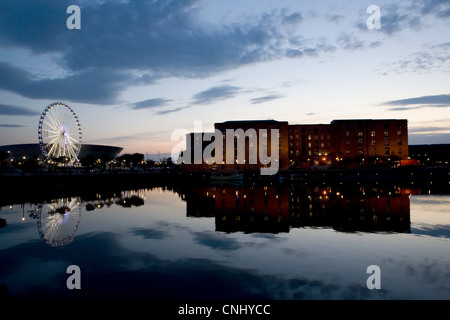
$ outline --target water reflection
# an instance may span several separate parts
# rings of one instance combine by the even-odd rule
[[[294,299],[313,298],[326,299],[448,297],[448,206],[449,196],[429,196],[427,191],[397,187],[365,186],[345,187],[320,183],[316,185],[294,184],[226,185],[187,187],[176,186],[111,192],[101,191],[37,203],[0,208],[0,216],[9,222],[0,232],[0,285],[5,284],[13,296],[71,297],[77,294],[87,297],[166,298],[283,298]],[[66,269],[69,264],[78,264],[83,270],[83,291],[70,293],[65,287]],[[379,264],[383,271],[383,291],[369,291],[365,286],[367,265]],[[40,240],[36,228],[39,223],[44,235]],[[37,280],[33,275],[36,269],[43,270]],[[418,192],[422,195],[409,198]]]
[[[64,198],[55,200],[49,203],[45,203],[39,204],[36,215],[38,229],[41,239],[50,245],[56,247],[64,246],[72,242],[80,223],[82,211],[80,198]]]
[[[47,200],[43,202],[35,204],[33,209],[27,211],[29,218],[36,220],[38,232],[40,237],[44,242],[53,247],[65,247],[73,241],[81,222],[81,218],[83,213],[106,207],[110,207],[114,204],[125,208],[138,207],[145,204],[145,199],[146,189],[141,190],[133,190],[123,191],[116,193],[95,194],[95,196],[79,197],[69,197]],[[25,220],[25,204],[22,204],[22,216],[22,220]],[[1,227],[6,227],[7,223],[6,219],[1,218]],[[8,207],[12,210],[13,204]]]
[[[387,232],[410,233],[410,195],[421,191],[420,190],[395,187],[387,189],[361,187],[356,190],[340,190],[333,186],[304,186],[282,185],[247,186],[242,184],[173,190],[186,204],[186,217],[209,217],[215,219],[215,231],[229,233],[237,232],[252,233],[288,233],[291,228],[330,228],[343,232]],[[38,204],[36,210],[29,210],[29,216],[36,220],[40,238],[50,245],[57,247],[64,246],[72,242],[80,224],[82,213],[116,205],[125,208],[139,207],[145,204],[147,189],[140,189],[111,193],[97,194],[85,198],[77,197],[56,199]]]
[[[312,227],[317,228],[331,228],[335,230],[347,232],[361,231],[410,233],[410,194],[419,190],[403,189],[395,187],[390,189],[368,188],[362,187],[356,191],[342,190],[324,186],[300,187],[280,185],[273,186],[249,186],[237,185],[235,186],[220,186],[194,189],[183,195],[187,203],[187,216],[194,217],[215,217],[216,231],[253,233],[254,232],[266,232],[270,233],[289,232],[290,228]]]

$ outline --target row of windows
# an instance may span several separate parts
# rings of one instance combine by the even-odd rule
[[[358,131],[357,135],[359,136],[357,137],[363,137],[364,135],[363,131]],[[370,136],[372,137],[376,137],[376,131],[371,131]],[[389,131],[384,131],[384,135],[385,137],[389,137]],[[398,130],[400,131],[397,131],[397,136],[402,136],[402,131]],[[350,131],[346,131],[346,136],[349,137],[350,137],[351,133]]]
[[[391,149],[389,147],[385,147],[385,155],[390,155],[390,153]],[[373,155],[377,155],[377,150],[376,148],[372,148],[371,153]],[[358,153],[363,156],[364,152],[363,148],[360,148]],[[402,154],[402,148],[398,148],[397,152],[399,153],[397,154]],[[352,150],[348,149],[346,150],[346,154],[350,154]]]
[[[319,140],[319,135],[313,135],[315,136],[309,135],[307,136],[304,134],[301,135],[301,140],[305,141],[307,137],[307,140],[313,140],[313,136],[314,138],[314,140]],[[325,140],[325,136],[327,141],[331,139],[331,136],[329,135],[320,135],[320,140]],[[294,138],[293,134],[292,136],[291,134],[289,137],[289,140],[293,140]],[[295,140],[299,140],[299,135],[295,135],[295,139]]]
[[[390,128],[390,124],[388,123],[384,123],[383,126],[385,130],[388,130]],[[402,128],[402,123],[397,123],[396,128],[399,130],[403,129]],[[364,127],[362,123],[359,123],[358,126],[358,130],[363,130]],[[351,126],[352,125],[348,124],[344,127],[348,130],[350,130]],[[372,123],[371,126],[372,129],[374,129],[376,128],[376,124],[374,123]]]
[[[297,129],[289,128],[289,133],[294,133],[295,131],[295,134],[300,133],[310,133],[319,134],[319,130],[320,132],[321,133],[330,132],[330,128],[320,128],[320,131],[319,128],[315,128],[311,129],[312,128],[305,129],[307,128],[301,128],[301,130]]]
[[[304,149],[300,152],[299,150],[295,150],[295,156],[299,156],[300,154],[303,156],[307,156],[305,155],[312,156],[312,155],[319,156],[325,156],[329,154],[330,153],[326,150],[320,149],[322,150],[306,150]],[[293,156],[294,154],[294,150],[290,150],[290,155]]]
[[[390,141],[389,138],[385,138],[384,140],[384,144],[385,146],[389,146],[390,145]],[[358,139],[358,144],[359,146],[363,146],[364,144],[364,142],[362,138]],[[398,139],[397,141],[397,145],[401,145],[403,144],[403,140],[402,139]],[[376,146],[377,145],[377,141],[375,140],[371,140],[371,144],[372,146]],[[346,140],[346,145],[350,145],[351,143],[351,141],[350,140]]]

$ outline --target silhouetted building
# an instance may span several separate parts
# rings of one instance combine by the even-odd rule
[[[330,125],[326,124],[298,124],[294,125],[289,125],[289,151],[290,167],[303,168],[316,164],[316,165],[323,164],[330,164],[331,161],[329,157],[332,150],[332,146],[333,138]]]
[[[407,119],[356,119],[354,120],[334,120],[329,124],[295,124],[289,125],[288,122],[271,120],[231,121],[215,124],[215,129],[222,133],[222,144],[216,146],[215,153],[222,151],[221,159],[202,158],[202,151],[209,146],[214,139],[203,139],[205,135],[213,133],[194,133],[188,134],[189,143],[186,151],[190,152],[189,163],[183,166],[186,170],[207,170],[240,171],[256,170],[268,165],[261,160],[261,151],[269,156],[274,147],[271,135],[273,129],[278,130],[278,146],[279,158],[278,167],[280,171],[292,168],[305,168],[322,165],[326,166],[347,163],[372,163],[407,159],[409,155]],[[234,142],[229,143],[227,131],[234,133]],[[239,158],[239,152],[244,152],[245,156]],[[194,157],[195,147],[199,157]]]
[[[332,120],[331,127],[333,139],[333,145],[332,152],[337,158],[342,159],[350,158],[354,159],[358,157],[365,158],[370,158],[382,157],[384,158],[395,157],[399,159],[405,159],[409,156],[408,151],[408,141],[407,120],[385,119],[376,120],[368,119],[360,120]]]
[[[409,156],[413,159],[420,160],[420,163],[426,165],[430,165],[434,166],[435,165],[439,166],[444,165],[448,165],[450,162],[450,144],[434,144],[430,145],[409,145]]]

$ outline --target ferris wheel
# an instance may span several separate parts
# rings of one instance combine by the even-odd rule
[[[71,107],[61,102],[56,102],[47,106],[44,110],[40,118],[38,131],[39,145],[44,156],[54,160],[73,163],[78,162],[78,155],[81,148],[82,134],[81,125],[78,117]]]
[[[39,204],[37,212],[37,219],[38,229],[41,239],[53,247],[60,247],[65,246],[72,242],[80,223],[82,211],[81,203],[81,199],[77,197],[73,198],[66,198],[55,200],[49,203]]]

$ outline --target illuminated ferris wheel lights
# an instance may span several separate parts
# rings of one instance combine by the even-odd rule
[[[78,161],[78,155],[80,151],[82,134],[80,121],[78,117],[71,107],[61,102],[55,102],[46,107],[40,118],[38,132],[38,136],[41,149],[44,155],[50,159],[58,159],[63,160],[68,159],[69,162],[73,163]]]

